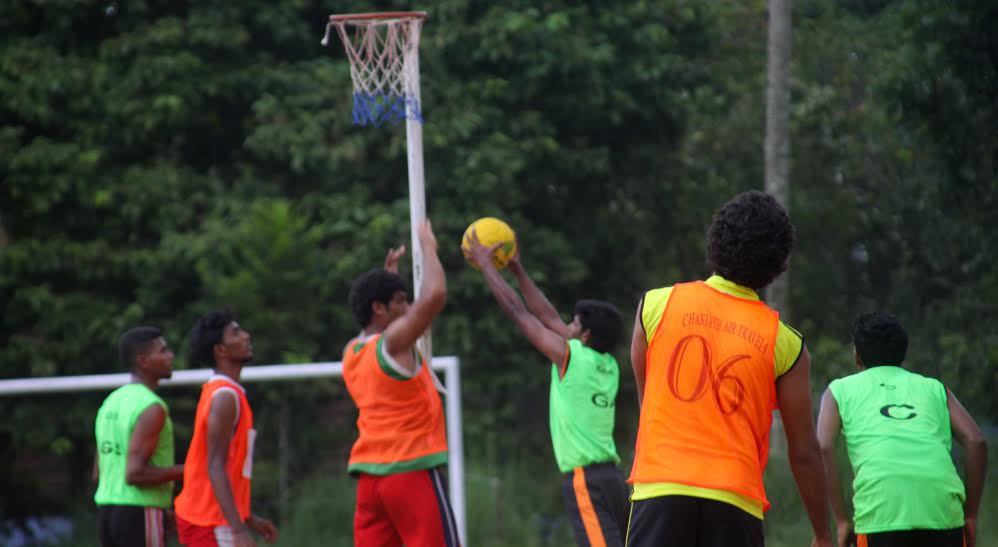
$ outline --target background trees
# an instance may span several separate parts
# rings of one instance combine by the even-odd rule
[[[180,350],[193,317],[215,306],[230,306],[254,335],[260,363],[335,360],[355,329],[344,301],[351,278],[380,261],[387,247],[408,240],[404,136],[396,129],[351,128],[348,67],[340,50],[317,45],[330,4],[310,1],[183,2],[131,1],[114,7],[65,0],[9,3],[0,12],[0,378],[117,372],[113,345],[118,333],[134,323],[159,323]],[[563,311],[582,296],[611,299],[629,316],[644,289],[706,275],[703,238],[712,211],[735,192],[763,186],[766,3],[694,3],[666,0],[622,4],[444,1],[425,6],[393,2],[338,2],[335,12],[429,8],[421,53],[428,215],[434,220],[452,295],[435,334],[435,352],[459,355],[464,365],[466,444],[469,457],[492,469],[514,462],[543,474],[551,474],[546,417],[547,365],[521,340],[458,252],[459,236],[474,218],[502,216],[519,231],[526,267]],[[852,367],[847,325],[854,314],[879,306],[896,312],[912,331],[911,366],[946,381],[974,414],[988,422],[998,417],[998,403],[989,395],[998,356],[994,301],[998,296],[995,161],[998,157],[995,7],[984,1],[852,0],[839,3],[796,1],[791,68],[792,212],[801,240],[792,262],[794,324],[804,332],[814,357],[816,391]],[[75,398],[0,399],[0,462],[20,470],[27,454],[64,456],[75,499],[84,499],[98,395]],[[295,424],[323,408],[322,428],[295,427],[291,439],[295,472],[340,472],[354,419],[335,382],[311,386],[258,386],[261,420]],[[624,347],[618,442],[628,460],[637,420]],[[0,478],[37,499],[36,473],[25,472]],[[170,392],[178,417],[188,410],[184,393]],[[264,449],[264,467],[277,455]]]

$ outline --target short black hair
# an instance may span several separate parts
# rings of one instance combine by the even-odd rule
[[[610,352],[616,346],[620,340],[623,328],[622,316],[617,308],[608,302],[596,300],[580,300],[575,304],[574,313],[578,318],[583,330],[590,330],[589,347],[602,353]]]
[[[121,364],[130,369],[136,365],[136,361],[139,356],[144,354],[148,351],[151,344],[155,339],[162,337],[162,333],[159,328],[150,326],[139,326],[128,330],[119,337],[118,344],[118,351]]]
[[[395,294],[399,291],[406,292],[406,286],[402,277],[383,268],[376,268],[366,272],[357,278],[352,285],[348,297],[348,301],[355,319],[361,328],[365,328],[371,323],[373,314],[372,306],[373,302],[380,302],[387,306]]]
[[[189,335],[191,364],[215,369],[214,347],[223,342],[225,328],[235,320],[233,313],[227,309],[212,311],[198,318],[191,330]]]
[[[859,315],[854,321],[852,327],[852,335],[856,350],[863,362],[863,366],[868,367],[885,365],[890,366],[900,366],[905,359],[909,341],[908,334],[898,319],[892,314],[882,311],[875,311]]]
[[[708,233],[707,256],[708,264],[715,273],[729,280],[752,289],[763,289],[788,268],[789,259],[795,240],[795,230],[786,211],[773,196],[756,190],[751,190],[737,195],[722,206],[714,215]]]

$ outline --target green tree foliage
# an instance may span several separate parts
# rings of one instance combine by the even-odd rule
[[[119,372],[114,345],[118,333],[138,323],[161,324],[178,353],[177,368],[187,367],[185,336],[196,315],[217,307],[231,307],[254,337],[258,363],[334,361],[357,330],[345,302],[351,279],[382,262],[387,247],[409,242],[404,129],[350,127],[349,69],[339,44],[324,50],[318,43],[327,13],[422,8],[399,2],[122,2],[113,9],[92,2],[58,1],[4,3],[0,15],[0,377],[19,377]],[[546,430],[548,366],[497,308],[477,273],[465,265],[457,246],[464,228],[479,216],[499,216],[518,230],[525,265],[566,317],[577,298],[604,298],[617,304],[630,319],[643,290],[706,275],[704,235],[713,210],[736,192],[762,186],[766,2],[481,2],[446,0],[432,4],[421,46],[427,203],[448,275],[449,303],[435,329],[434,351],[462,358],[466,451],[490,469],[522,455],[541,476],[552,476],[552,499],[538,502],[557,511],[557,479]],[[791,204],[800,242],[792,262],[794,324],[804,332],[815,360],[815,390],[852,369],[848,324],[854,314],[879,306],[895,311],[912,330],[911,364],[948,382],[974,414],[994,421],[998,410],[986,387],[994,383],[998,341],[991,327],[997,294],[994,176],[996,140],[994,7],[985,2],[854,0],[836,3],[813,0],[794,3]],[[356,416],[337,381],[252,387],[262,434],[256,490],[264,500],[277,498],[279,428],[290,426],[291,469],[298,473],[342,471]],[[82,496],[92,451],[92,422],[100,396],[0,399],[0,461],[6,466],[27,454],[68,456],[73,492]],[[617,442],[626,461],[632,452],[637,412],[624,344]],[[171,390],[181,450],[189,436],[195,391]],[[38,491],[27,474],[3,478],[25,493]]]

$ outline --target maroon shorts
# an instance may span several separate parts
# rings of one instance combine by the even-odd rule
[[[198,526],[188,522],[177,516],[176,518],[178,537],[181,544],[187,547],[230,547],[234,545],[232,530],[230,526],[218,526],[214,527]]]
[[[446,482],[438,468],[379,476],[364,474],[358,474],[356,511],[354,521],[354,544],[360,546],[401,547],[404,543],[405,547],[459,547],[459,540],[454,516],[447,494]]]

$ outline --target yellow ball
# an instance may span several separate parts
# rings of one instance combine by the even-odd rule
[[[517,247],[515,233],[505,221],[492,217],[483,217],[472,223],[466,230],[463,236],[461,246],[464,256],[468,258],[470,251],[469,244],[472,230],[474,230],[478,239],[484,246],[489,247],[498,243],[502,243],[496,250],[493,256],[493,263],[497,269],[504,269],[509,261],[516,253]]]

